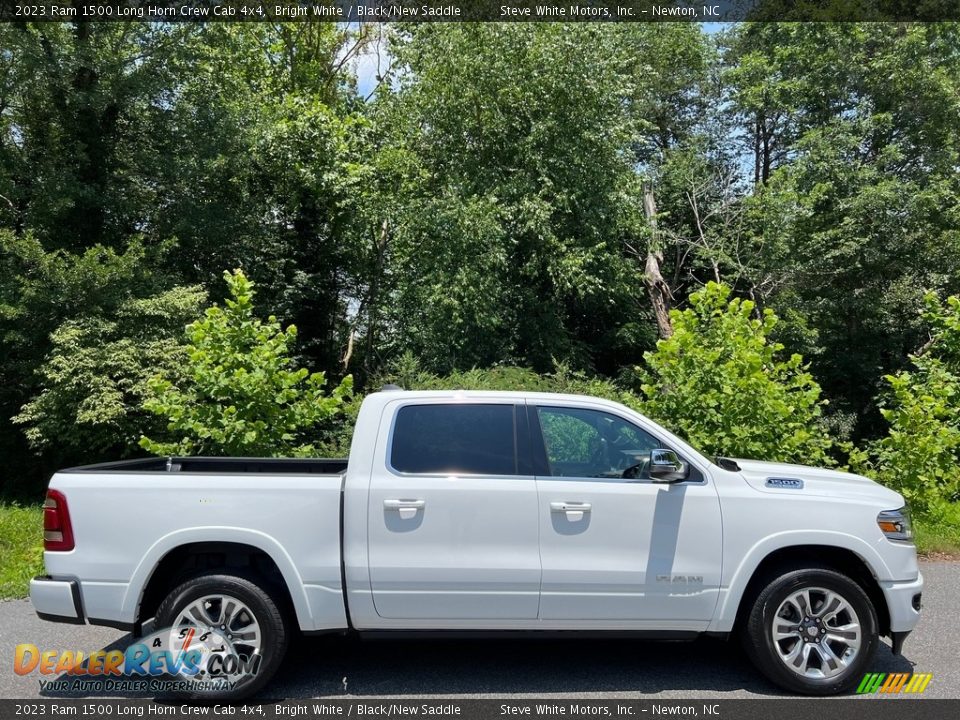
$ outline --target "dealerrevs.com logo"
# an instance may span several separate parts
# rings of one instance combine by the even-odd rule
[[[199,692],[218,692],[230,690],[257,673],[261,659],[258,653],[244,654],[214,628],[189,626],[171,628],[152,633],[122,650],[101,650],[90,652],[75,650],[42,650],[32,643],[16,645],[14,657],[14,672],[19,675],[38,673],[41,690],[49,692]]]
[[[932,679],[932,673],[868,673],[863,679],[855,692],[861,694],[876,693],[887,694],[910,693],[923,693]]]

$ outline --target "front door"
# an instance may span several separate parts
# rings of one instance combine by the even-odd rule
[[[671,484],[653,483],[643,466],[652,449],[663,447],[660,440],[627,418],[588,407],[529,405],[540,509],[540,548],[542,571],[540,618],[545,621],[632,621],[633,628],[662,627],[664,621],[674,621],[674,628],[705,629],[714,612],[721,576],[721,523],[719,501],[712,483],[693,467],[688,481]]]
[[[374,605],[380,617],[422,621],[416,627],[482,627],[498,620],[535,620],[537,616],[540,582],[536,481],[528,469],[518,467],[517,418],[524,420],[524,406],[506,402],[409,402],[395,412],[384,463],[372,473],[368,509],[369,568]]]

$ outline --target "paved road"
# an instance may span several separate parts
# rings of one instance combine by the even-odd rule
[[[755,671],[736,646],[707,638],[691,643],[658,643],[629,640],[590,640],[360,641],[353,639],[305,638],[297,643],[264,699],[363,696],[401,697],[406,696],[502,697],[506,695],[596,698],[719,698],[774,697],[782,695]],[[904,658],[893,657],[887,645],[882,646],[870,671],[934,672],[924,697],[960,698],[960,563],[925,563],[924,619],[906,643]],[[53,624],[38,620],[27,601],[0,602],[0,698],[28,698],[40,694],[36,676],[16,676],[11,671],[15,644],[28,641],[43,649],[94,649],[126,646],[129,636],[107,628]]]

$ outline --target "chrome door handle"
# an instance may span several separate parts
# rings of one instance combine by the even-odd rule
[[[565,513],[565,517],[567,521],[575,522],[582,521],[586,513],[590,513],[591,507],[590,503],[570,502],[551,502],[550,506],[553,513]]]
[[[591,509],[591,503],[563,502],[551,502],[550,507],[553,512],[589,512]]]
[[[425,501],[418,499],[411,500],[393,499],[386,499],[384,502],[384,508],[388,510],[397,510],[401,519],[407,520],[413,518],[419,511],[425,507]]]
[[[422,509],[425,505],[425,501],[421,500],[410,500],[388,499],[384,501],[384,507],[387,509]]]

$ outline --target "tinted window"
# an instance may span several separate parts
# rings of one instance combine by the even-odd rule
[[[514,408],[510,405],[489,405],[434,404],[404,406],[398,411],[395,422],[391,453],[391,465],[396,471],[414,473],[505,475],[516,475],[516,462],[514,420]]]
[[[537,411],[542,433],[551,476],[623,478],[625,469],[641,465],[648,461],[650,451],[660,447],[658,441],[644,430],[614,415],[599,411],[575,408],[561,408],[539,407]],[[631,476],[636,478],[647,477],[644,467]]]

